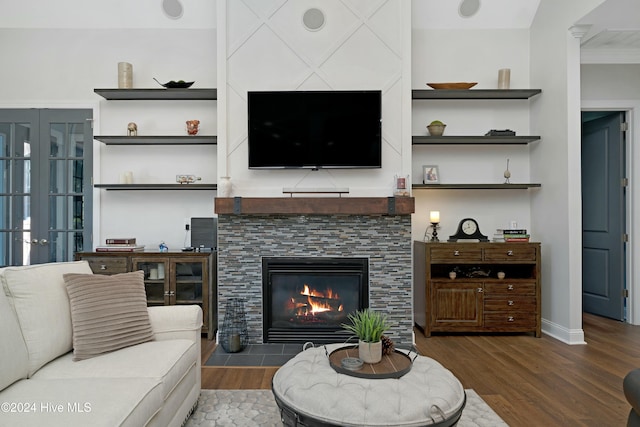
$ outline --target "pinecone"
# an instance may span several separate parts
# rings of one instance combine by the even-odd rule
[[[381,338],[382,344],[382,354],[385,355],[389,355],[393,353],[395,348],[394,349],[394,344],[392,340],[388,337],[384,335],[383,334]]]

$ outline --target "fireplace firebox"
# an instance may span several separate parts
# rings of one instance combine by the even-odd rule
[[[263,342],[288,342],[292,343],[311,342],[318,343],[341,342],[346,340],[351,336],[340,325],[348,321],[347,315],[368,306],[369,284],[368,259],[347,257],[333,258],[318,257],[300,258],[264,257],[262,261],[263,281]]]

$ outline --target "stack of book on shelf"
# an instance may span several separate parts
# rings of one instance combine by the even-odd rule
[[[136,242],[136,238],[107,238],[104,246],[100,246],[96,247],[96,252],[125,252],[144,251],[144,245],[138,245]]]
[[[492,241],[495,242],[504,242],[504,236],[503,229],[496,229],[496,232],[494,233]]]
[[[526,229],[504,229],[503,232],[504,242],[529,242],[531,236],[528,234]]]

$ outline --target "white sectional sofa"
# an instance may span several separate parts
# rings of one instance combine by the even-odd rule
[[[74,340],[71,307],[64,273],[92,274],[86,261],[0,268],[0,280],[4,292],[0,291],[0,414],[0,426],[105,426],[182,426],[197,403],[201,387],[200,349],[202,314],[200,306],[148,307],[148,319],[151,325],[150,340],[74,362],[73,344]]]

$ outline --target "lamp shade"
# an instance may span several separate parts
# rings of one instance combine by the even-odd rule
[[[440,221],[440,212],[438,211],[430,211],[430,222],[433,223],[439,223]]]

